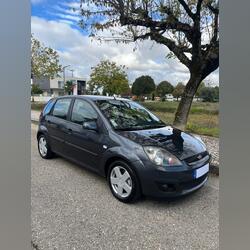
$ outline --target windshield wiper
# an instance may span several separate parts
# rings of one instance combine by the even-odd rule
[[[142,130],[146,128],[143,127],[131,127],[127,128],[115,128],[115,130],[120,131],[127,131]]]
[[[153,128],[151,129],[156,128],[161,128],[167,126],[164,124],[159,125],[161,124],[157,125],[149,125],[144,128],[146,129],[148,129]]]
[[[149,125],[141,127],[135,127],[121,128],[117,128],[114,130],[123,131],[130,131],[139,130],[143,130],[153,128],[151,129],[156,128],[161,128],[167,126],[163,124],[161,125]]]

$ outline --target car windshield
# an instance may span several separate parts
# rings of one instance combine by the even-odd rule
[[[162,121],[150,112],[140,105],[135,102],[123,100],[117,100],[99,100],[95,101],[95,102],[101,111],[104,115],[110,122],[113,128],[117,130],[138,130],[154,128],[158,128],[166,126]]]

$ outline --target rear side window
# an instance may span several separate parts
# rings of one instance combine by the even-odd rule
[[[53,99],[49,100],[49,101],[46,105],[43,110],[43,116],[44,116],[50,113],[51,110],[55,102],[55,99]]]
[[[72,112],[71,121],[75,123],[81,124],[85,121],[97,119],[97,114],[93,107],[87,102],[83,100],[76,99],[74,103],[74,104]]]
[[[58,99],[55,104],[52,114],[53,116],[58,117],[64,119],[68,118],[67,117],[68,111],[70,106],[71,100],[72,99],[66,98],[64,99]]]

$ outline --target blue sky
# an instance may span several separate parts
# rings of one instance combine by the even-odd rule
[[[65,0],[31,0],[31,8],[32,12],[31,23],[31,30],[35,37],[39,39],[44,44],[58,51],[60,58],[61,65],[72,65],[68,68],[74,70],[74,75],[76,76],[89,78],[91,67],[95,66],[101,59],[108,59],[126,66],[129,79],[132,83],[137,76],[148,74],[152,76],[157,84],[163,80],[167,80],[175,85],[182,80],[185,84],[189,77],[188,69],[176,59],[167,59],[168,49],[164,46],[152,42],[148,40],[142,42],[127,44],[116,44],[115,42],[101,43],[88,37],[87,32],[83,31],[78,25],[79,17],[77,11],[73,11],[73,8],[77,9],[80,5],[79,1]],[[219,81],[219,69],[206,78],[206,81],[217,85]],[[69,70],[66,74],[72,74]]]
[[[76,1],[73,2],[68,0],[63,1],[57,0],[31,0],[31,6],[32,16],[43,18],[47,20],[55,20],[64,22],[69,24],[75,28],[80,30],[79,25],[78,27],[77,22],[79,19],[77,9],[80,5],[80,3]]]

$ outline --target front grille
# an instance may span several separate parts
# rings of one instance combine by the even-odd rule
[[[190,166],[199,166],[203,165],[207,162],[209,161],[210,157],[210,156],[207,151],[200,153],[193,156],[185,159],[184,161]]]

